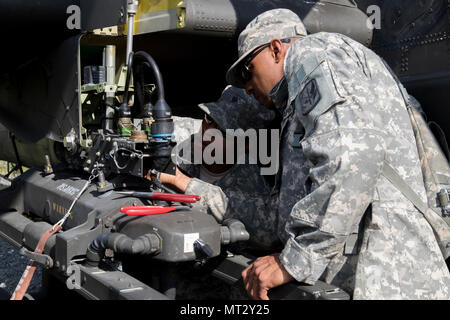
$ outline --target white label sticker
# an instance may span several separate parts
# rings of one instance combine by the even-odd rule
[[[184,237],[184,253],[193,252],[194,252],[194,248],[193,243],[194,245],[195,240],[199,239],[199,233],[193,233],[189,234],[185,234]]]
[[[65,193],[72,196],[79,192],[80,190],[80,189],[70,186],[64,183],[60,185],[59,185],[56,189]]]

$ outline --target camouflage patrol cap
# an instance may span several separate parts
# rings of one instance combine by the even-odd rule
[[[306,28],[300,18],[293,12],[287,9],[274,9],[265,12],[259,15],[249,23],[239,36],[238,41],[238,60],[231,66],[226,75],[226,79],[228,83],[237,87],[242,88],[246,85],[241,76],[242,63],[245,58],[258,47],[268,43],[274,39],[282,39],[294,37],[305,37],[307,34]]]
[[[273,120],[275,119],[275,112],[259,104],[256,99],[246,93],[245,90],[231,86],[227,86],[222,93],[222,94],[218,101],[199,104],[199,108],[203,110],[206,114],[210,116],[222,131],[229,129],[237,130],[238,129],[242,129],[245,131],[251,128],[256,129],[268,128]]]

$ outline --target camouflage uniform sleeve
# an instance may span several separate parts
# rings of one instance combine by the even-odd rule
[[[197,205],[207,208],[208,213],[214,216],[218,222],[222,222],[226,211],[228,206],[228,199],[227,197],[220,187],[210,184],[196,178],[193,178],[189,183],[186,189],[185,193],[199,195],[201,198]]]
[[[356,232],[362,216],[372,200],[376,182],[379,176],[383,161],[383,152],[377,148],[379,144],[379,136],[369,132],[343,129],[318,136],[314,136],[302,142],[306,158],[314,164],[310,170],[311,192],[295,204],[286,225],[289,238],[280,257],[285,269],[298,281],[313,284],[322,274],[330,261],[335,255],[342,251],[347,238],[351,233]]]
[[[289,237],[280,256],[281,261],[288,272],[298,281],[312,284],[322,275],[332,258],[343,251],[345,243],[349,235],[358,231],[358,227],[363,215],[374,198],[375,188],[383,163],[385,146],[383,133],[374,126],[371,117],[362,112],[359,103],[368,104],[364,96],[355,94],[351,86],[357,85],[364,89],[364,77],[359,81],[357,71],[350,76],[356,79],[343,90],[339,79],[336,75],[338,71],[356,70],[351,61],[346,61],[346,53],[339,49],[335,49],[331,52],[316,50],[307,52],[299,50],[286,58],[287,64],[296,68],[285,67],[286,79],[291,80],[289,91],[298,90],[290,97],[290,101],[296,105],[296,113],[306,132],[305,136],[300,143],[309,167],[308,194],[294,205],[286,225],[286,231]],[[339,70],[332,69],[335,55]]]
[[[197,205],[206,208],[207,212],[215,217],[217,221],[221,222],[225,219],[239,219],[245,226],[250,235],[250,243],[255,244],[259,247],[270,248],[280,243],[278,235],[277,201],[279,197],[270,194],[270,187],[264,183],[263,178],[257,173],[259,169],[255,166],[236,166],[234,170],[217,182],[218,185],[213,185],[197,179],[192,179],[188,185],[185,193],[201,195],[201,199]]]

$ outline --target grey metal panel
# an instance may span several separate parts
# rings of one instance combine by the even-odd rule
[[[367,17],[365,13],[361,11],[348,1],[321,1],[314,5],[306,14],[303,19],[303,21],[309,33],[326,32],[333,32],[346,35],[367,46],[371,45],[373,33],[367,26]]]
[[[61,172],[57,167],[54,174],[43,176],[41,171],[35,168],[31,168],[25,174],[27,177],[21,191],[24,196],[24,211],[34,214],[49,221],[51,223],[55,223],[60,220],[67,211],[76,196],[88,181],[68,171]],[[66,230],[77,227],[87,222],[92,217],[101,217],[110,213],[119,213],[120,206],[127,206],[135,204],[142,205],[143,203],[140,199],[129,197],[124,197],[119,194],[111,192],[101,194],[97,192],[97,187],[94,182],[86,190],[75,204],[71,215],[64,224],[64,230]]]
[[[55,141],[48,139],[42,139],[36,143],[25,143],[18,139],[15,139],[18,153],[22,165],[27,167],[40,166],[45,165],[45,154],[49,155],[51,163],[54,165],[60,162],[55,152]],[[18,162],[14,150],[14,149],[9,130],[0,124],[0,140],[2,143],[0,150],[0,160],[8,161],[14,163]]]
[[[384,1],[378,0],[358,0],[358,5],[361,10],[365,11],[368,6],[377,5],[381,11],[381,29],[374,29],[374,39],[371,47],[377,54],[383,57],[398,76],[407,89],[421,104],[427,116],[427,120],[437,122],[445,133],[448,142],[450,138],[450,110],[448,106],[448,88],[450,84],[450,9],[448,0],[413,0],[409,1],[397,0]]]
[[[127,20],[126,12],[127,6],[127,0],[80,0],[81,16],[81,24],[82,30],[91,30],[125,24]]]
[[[79,35],[69,38],[58,45],[44,56],[35,58],[23,64],[10,73],[2,76],[0,82],[0,121],[21,140],[32,143],[46,137],[62,142],[65,135],[73,128],[78,132],[79,116],[79,99],[78,90],[79,86],[78,67]]]
[[[185,25],[184,32],[201,33],[210,35],[230,37],[238,35],[241,30],[255,17],[259,14],[265,11],[276,8],[287,8],[297,13],[304,22],[306,27],[310,33],[314,33],[322,31],[342,33],[366,45],[370,44],[372,40],[372,31],[367,26],[367,17],[365,13],[358,9],[354,1],[346,0],[322,1],[298,1],[276,0],[184,0],[184,6],[186,10]]]
[[[73,265],[71,268],[72,275],[68,280],[68,286],[75,290],[88,299],[97,300],[168,300],[168,297],[127,274],[120,271],[107,271],[97,268],[90,268],[80,265]]]
[[[236,12],[231,1],[219,1],[215,0],[211,1],[197,0],[188,0],[184,1],[186,9],[185,29],[191,31],[201,31],[206,32],[211,31],[217,33],[223,33],[225,36],[232,37],[238,28],[238,21]]]
[[[23,232],[28,224],[33,222],[32,221],[24,217],[16,211],[12,212],[0,213],[0,238],[6,241],[12,245],[18,250],[21,246],[22,242]]]
[[[219,256],[221,248],[220,226],[212,216],[197,210],[193,209],[189,211],[177,211],[165,214],[137,217],[124,217],[119,219],[115,222],[118,231],[132,238],[136,238],[151,231],[156,232],[162,239],[162,246],[160,252],[152,257],[155,259],[172,262],[191,261],[198,258],[198,252],[189,246],[186,248],[186,244],[190,242],[189,238],[193,236],[199,238],[209,245],[212,251],[212,256]]]

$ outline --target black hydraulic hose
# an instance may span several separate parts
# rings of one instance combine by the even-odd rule
[[[134,105],[139,107],[139,111],[141,116],[145,117],[146,114],[144,108],[147,102],[151,103],[148,95],[146,95],[144,87],[144,72],[147,67],[148,63],[139,63],[135,63],[132,68],[134,83]]]
[[[164,86],[161,73],[154,59],[147,53],[143,51],[139,51],[135,53],[131,53],[128,62],[127,78],[126,83],[124,97],[124,103],[126,103],[128,98],[130,76],[131,68],[133,73],[135,84],[135,104],[139,105],[140,109],[141,115],[146,114],[144,106],[146,105],[143,79],[144,71],[144,66],[152,70],[156,81],[157,93],[158,96],[157,101],[153,109],[153,116],[157,123],[159,124],[151,125],[155,127],[155,132],[158,138],[160,134],[168,135],[167,128],[172,135],[173,133],[169,124],[169,128],[163,123],[163,128],[159,128],[160,122],[171,117],[171,110],[165,99]]]
[[[139,63],[143,63],[153,70],[157,86],[158,94],[158,100],[164,100],[165,98],[164,91],[164,87],[161,73],[156,63],[152,57],[147,53],[143,51],[139,51],[134,54],[133,59],[133,65]]]
[[[110,249],[117,253],[121,253],[135,255],[140,254],[142,255],[155,253],[160,250],[161,242],[159,237],[153,233],[146,234],[135,239],[133,239],[121,233],[102,233],[93,240],[89,246],[86,253],[87,259],[87,263],[90,265],[96,266],[104,256],[106,249]]]

